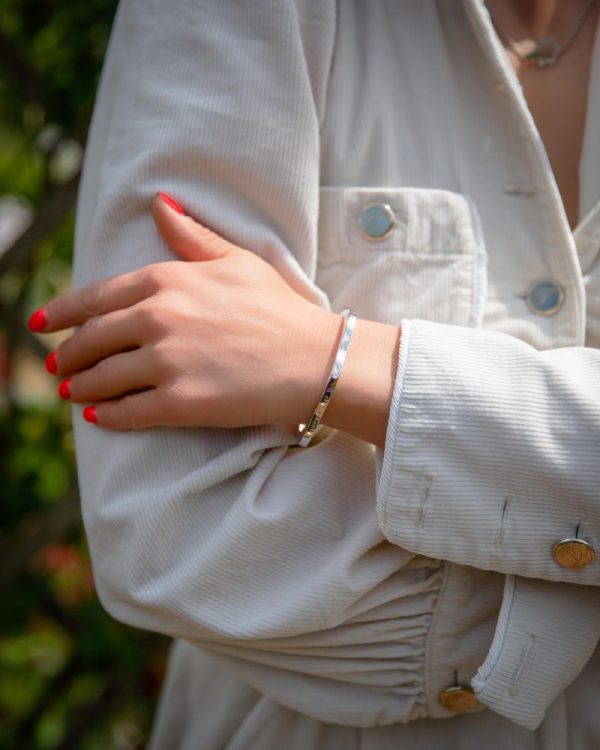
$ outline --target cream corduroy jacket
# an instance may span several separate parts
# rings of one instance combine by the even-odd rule
[[[75,285],[172,257],[154,228],[148,205],[157,189],[169,191],[199,220],[273,264],[289,284],[316,304],[338,311],[347,304],[365,318],[403,326],[398,369],[384,450],[327,428],[307,450],[294,447],[289,428],[197,429],[112,433],[86,424],[75,414],[77,457],[85,521],[99,595],[106,609],[119,620],[187,641],[272,700],[322,722],[360,727],[450,717],[437,698],[451,684],[473,685],[482,707],[532,730],[585,666],[600,638],[600,559],[582,571],[562,569],[551,556],[554,542],[577,533],[600,551],[600,48],[596,42],[581,171],[581,223],[571,233],[542,142],[483,5],[479,1],[177,0],[168,3],[123,0],[118,12],[94,114],[78,208]],[[371,202],[390,204],[399,223],[387,240],[371,242],[359,230],[360,211]],[[539,279],[553,279],[565,289],[564,304],[554,316],[539,316],[526,305],[526,290]]]

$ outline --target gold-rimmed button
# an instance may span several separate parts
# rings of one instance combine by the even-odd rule
[[[574,570],[581,570],[586,568],[594,562],[595,558],[595,551],[591,544],[582,539],[576,538],[568,538],[560,541],[555,544],[552,552],[554,560],[563,568]]]
[[[442,691],[439,696],[439,700],[442,706],[447,710],[456,713],[466,713],[475,709],[479,706],[479,702],[473,690],[469,688],[454,685],[447,688]]]

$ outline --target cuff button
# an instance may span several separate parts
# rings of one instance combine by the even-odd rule
[[[553,548],[552,555],[557,564],[563,568],[573,570],[581,570],[586,568],[594,562],[595,556],[595,550],[587,541],[577,538],[567,538],[556,543]]]

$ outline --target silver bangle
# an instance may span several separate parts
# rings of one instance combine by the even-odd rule
[[[357,320],[357,313],[349,308],[344,308],[341,314],[346,320],[344,329],[338,345],[338,349],[332,369],[325,388],[317,406],[313,414],[306,424],[299,425],[299,431],[302,433],[298,445],[301,447],[307,447],[314,436],[319,426],[326,409],[332,396],[340,376],[350,342]]]

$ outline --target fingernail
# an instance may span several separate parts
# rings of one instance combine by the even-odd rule
[[[51,352],[46,358],[45,363],[45,367],[47,371],[51,374],[56,374],[57,370],[57,365],[56,352]]]
[[[84,420],[90,423],[97,424],[96,406],[89,406],[84,408],[83,412],[83,416]]]
[[[41,332],[45,328],[47,321],[46,313],[44,308],[41,308],[33,313],[30,317],[28,322],[28,326],[31,331],[36,332]]]
[[[70,385],[71,379],[64,379],[60,384],[58,388],[58,392],[61,399],[66,400],[70,399]],[[89,408],[94,408],[93,406]]]
[[[185,211],[177,201],[169,195],[163,191],[159,191],[158,196],[168,205],[178,213],[185,216]]]

